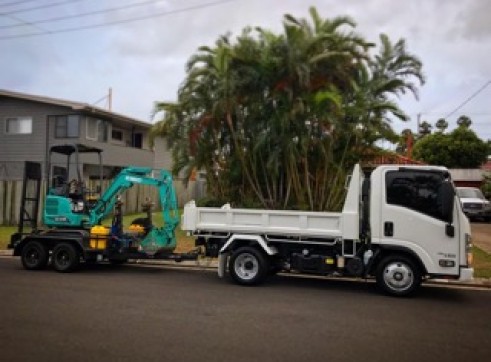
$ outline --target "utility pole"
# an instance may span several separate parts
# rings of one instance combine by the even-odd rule
[[[418,113],[417,116],[417,127],[416,134],[419,134],[420,130],[421,118],[421,113]]]
[[[112,87],[109,88],[108,99],[108,109],[111,113],[112,109]]]

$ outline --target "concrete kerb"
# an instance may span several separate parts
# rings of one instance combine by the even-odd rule
[[[137,266],[139,265],[146,266],[144,265],[153,266],[167,266],[180,268],[197,269],[208,269],[210,270],[217,269],[218,263],[216,259],[208,260],[210,259],[201,259],[198,261],[184,261],[180,262],[161,260],[138,259],[136,260],[130,260],[128,264]],[[473,282],[463,282],[441,279],[428,280],[424,283],[445,286],[478,287],[491,289],[491,279],[481,278],[474,278]],[[11,250],[0,250],[0,257],[12,257],[13,251]],[[342,278],[348,280],[358,281],[361,279],[349,278]]]

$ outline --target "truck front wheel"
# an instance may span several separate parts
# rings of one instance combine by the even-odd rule
[[[80,262],[80,254],[76,248],[72,244],[68,243],[60,243],[53,249],[52,258],[52,263],[55,270],[59,272],[68,272],[72,271],[78,267]]]
[[[231,276],[238,284],[247,285],[255,285],[263,282],[268,274],[269,268],[269,264],[264,254],[255,248],[251,247],[241,247],[233,252],[229,262],[229,271]]]
[[[421,281],[421,274],[418,268],[411,259],[401,255],[392,255],[384,258],[378,265],[376,276],[376,281],[379,288],[386,293],[395,296],[407,296],[415,292],[420,285]]]
[[[22,248],[21,259],[22,263],[25,269],[30,270],[37,270],[45,268],[48,262],[48,253],[44,245],[37,241],[30,241]]]

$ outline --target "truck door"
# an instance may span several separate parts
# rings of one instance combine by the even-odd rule
[[[378,229],[379,243],[409,249],[418,255],[425,265],[429,274],[454,275],[459,275],[459,220],[454,217],[454,224],[455,229],[454,236],[447,236],[446,231],[446,223],[443,209],[442,184],[445,179],[445,173],[435,170],[426,170],[405,168],[385,169],[381,178],[382,182],[380,224]],[[454,215],[456,215],[455,204],[454,202]]]

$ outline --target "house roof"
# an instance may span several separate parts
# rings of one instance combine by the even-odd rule
[[[483,171],[479,169],[449,169],[451,176],[454,181],[474,181],[479,182],[483,180]]]
[[[383,151],[378,153],[374,153],[370,151],[366,152],[363,157],[363,161],[368,165],[377,166],[377,165],[390,164],[415,165],[426,165],[423,162],[416,160],[410,158],[396,153],[391,151]]]
[[[90,104],[43,96],[23,93],[0,89],[0,97],[6,97],[19,99],[41,103],[55,105],[69,108],[76,111],[80,111],[93,116],[97,116],[125,122],[147,128],[151,128],[152,124],[130,117],[103,109]]]

